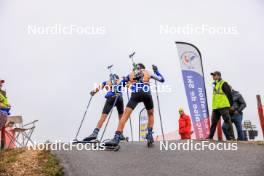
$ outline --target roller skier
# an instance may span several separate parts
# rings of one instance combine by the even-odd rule
[[[116,107],[118,114],[119,120],[120,120],[123,114],[124,110],[124,106],[122,94],[122,87],[118,86],[120,84],[120,80],[118,75],[116,74],[112,74],[110,70],[110,78],[108,81],[104,81],[99,87],[94,90],[93,89],[90,93],[92,97],[93,96],[99,91],[103,89],[105,89],[108,91],[106,95],[105,94],[106,101],[100,118],[95,129],[93,130],[92,134],[82,140],[85,142],[88,142],[96,140],[98,136],[98,134],[104,123],[107,118],[108,115],[113,107]],[[120,134],[120,140],[126,140],[126,138],[122,135],[124,134]]]
[[[137,104],[143,102],[148,114],[148,131],[146,137],[148,144],[148,146],[151,146],[154,142],[152,134],[153,134],[154,116],[154,109],[152,97],[150,89],[150,80],[152,79],[156,80],[160,82],[164,82],[165,81],[163,76],[159,72],[157,67],[153,65],[153,68],[154,74],[145,69],[145,66],[141,63],[135,64],[133,61],[133,70],[128,76],[124,77],[121,83],[124,86],[128,84],[132,92],[131,96],[127,105],[125,109],[125,111],[119,123],[118,127],[116,131],[113,139],[105,143],[105,146],[112,148],[120,146],[118,145],[122,137],[122,132],[127,121]]]

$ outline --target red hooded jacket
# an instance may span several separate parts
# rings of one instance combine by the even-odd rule
[[[181,117],[180,115],[179,124],[179,134],[183,134],[190,135],[191,133],[191,120],[189,116],[184,113],[182,113]]]

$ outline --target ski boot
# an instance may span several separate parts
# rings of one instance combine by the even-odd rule
[[[97,127],[96,129],[94,129],[93,133],[89,136],[85,138],[81,141],[77,141],[74,143],[98,143],[99,141],[97,139],[98,134],[99,130]]]
[[[84,142],[90,142],[97,139],[97,134],[96,133],[92,133],[91,135],[83,139]]]
[[[152,147],[154,142],[154,140],[152,134],[153,134],[152,129],[148,129],[148,132],[146,136],[147,141],[147,145],[148,147]]]
[[[115,136],[114,137],[114,138],[109,141],[105,142],[104,145],[108,151],[109,150],[118,151],[120,148],[119,144],[120,140],[121,133],[120,132],[116,132]]]

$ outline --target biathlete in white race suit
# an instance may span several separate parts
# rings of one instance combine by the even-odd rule
[[[137,104],[143,102],[148,114],[148,131],[146,137],[148,141],[148,142],[152,143],[154,142],[152,134],[153,133],[154,117],[154,109],[152,97],[150,87],[150,79],[152,79],[156,80],[160,82],[165,82],[164,78],[159,72],[157,67],[153,65],[154,74],[150,73],[149,71],[145,70],[145,66],[141,63],[137,64],[136,63],[136,68],[134,68],[133,72],[128,75],[129,76],[124,77],[121,83],[123,86],[127,86],[129,84],[132,92],[131,97],[125,109],[125,111],[119,123],[113,139],[105,143],[105,146],[118,146],[118,145],[120,141],[125,124],[126,123]]]
[[[103,125],[103,124],[107,118],[107,117],[111,110],[114,106],[117,108],[119,119],[120,120],[123,114],[124,110],[124,106],[122,94],[122,90],[118,88],[120,83],[120,81],[118,75],[114,74],[110,74],[110,78],[108,81],[104,81],[101,85],[101,86],[90,92],[91,96],[93,96],[100,90],[106,88],[108,91],[106,95],[105,96],[106,100],[100,119],[98,122],[96,127],[91,135],[83,139],[83,141],[87,141],[88,142],[94,140],[96,140],[98,135],[99,131]],[[121,135],[120,133],[120,140],[125,140],[125,138],[122,133]],[[116,103],[115,101],[116,99]]]

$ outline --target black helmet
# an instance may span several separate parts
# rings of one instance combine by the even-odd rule
[[[111,80],[115,80],[119,79],[119,76],[116,74],[111,74],[109,75]]]
[[[137,66],[141,69],[145,69],[145,65],[142,63],[138,63]]]

